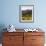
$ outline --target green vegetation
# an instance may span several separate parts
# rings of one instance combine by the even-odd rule
[[[24,10],[26,11],[22,11],[22,20],[32,20],[32,10]]]

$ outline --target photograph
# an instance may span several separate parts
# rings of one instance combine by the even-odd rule
[[[19,19],[20,17],[20,22],[28,22],[26,23],[30,22],[33,22],[33,18],[34,12],[33,14],[34,10],[34,6],[32,5],[20,5],[20,9],[19,14],[20,12]]]

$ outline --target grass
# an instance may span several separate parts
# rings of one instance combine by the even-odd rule
[[[32,20],[32,15],[30,14],[25,14],[27,15],[22,15],[22,20]]]

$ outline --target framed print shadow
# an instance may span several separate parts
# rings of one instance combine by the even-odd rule
[[[19,21],[22,22],[27,23],[34,22],[34,5],[19,5]]]

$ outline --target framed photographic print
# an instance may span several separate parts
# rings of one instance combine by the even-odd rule
[[[34,21],[34,5],[20,5],[19,8],[19,18],[20,22],[29,23]]]

